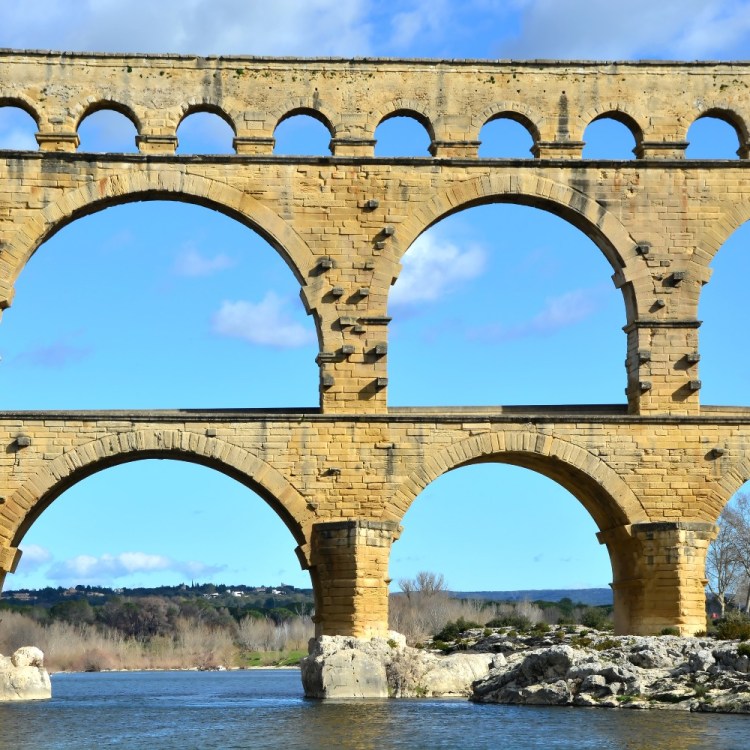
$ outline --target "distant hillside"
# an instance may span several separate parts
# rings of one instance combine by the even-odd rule
[[[453,597],[468,599],[480,599],[494,601],[542,601],[557,602],[564,598],[569,598],[575,604],[579,603],[591,606],[612,605],[613,601],[613,591],[609,588],[590,588],[588,589],[552,589],[532,590],[451,592]]]

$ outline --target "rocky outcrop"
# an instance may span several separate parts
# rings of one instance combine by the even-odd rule
[[[486,653],[463,653],[445,656],[406,646],[404,636],[392,632],[388,639],[363,640],[341,636],[324,636],[311,640],[309,654],[301,663],[302,679],[305,695],[314,698],[365,698],[447,696],[470,696],[472,682],[488,675],[495,657]]]
[[[558,629],[543,637],[524,640],[497,632],[472,644],[473,649],[497,653],[499,657],[488,676],[473,683],[471,700],[485,703],[577,706],[633,709],[666,708],[695,711],[750,713],[750,659],[738,650],[738,643],[672,636],[639,637],[633,636],[614,637],[604,634],[567,634]]]
[[[43,653],[38,648],[30,647],[19,648],[11,657],[0,656],[0,701],[34,700],[51,698],[51,685],[49,676],[43,664]]]

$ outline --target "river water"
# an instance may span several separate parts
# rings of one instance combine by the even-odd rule
[[[69,674],[53,675],[53,697],[51,701],[0,704],[0,750],[92,750],[101,748],[175,750],[229,750],[274,748],[316,750],[425,750],[465,748],[475,750],[589,750],[748,750],[750,746],[750,716],[694,715],[676,711],[652,711],[550,708],[475,705],[463,700],[312,701],[303,699],[298,670],[250,670],[226,672],[173,672]]]

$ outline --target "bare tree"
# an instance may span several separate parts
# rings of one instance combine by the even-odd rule
[[[719,522],[719,532],[710,545],[707,553],[706,570],[709,590],[715,596],[720,608],[720,613],[723,618],[725,612],[727,595],[734,593],[740,581],[742,571],[737,556],[735,545],[735,530],[731,523],[727,521],[722,513]]]
[[[708,551],[706,569],[710,590],[716,595],[723,612],[727,597],[731,593],[737,601],[741,591],[744,595],[743,610],[750,613],[750,494],[737,494],[723,510],[719,519],[720,532],[711,544]]]

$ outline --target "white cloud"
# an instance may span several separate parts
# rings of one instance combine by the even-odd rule
[[[188,247],[180,253],[175,262],[174,267],[174,271],[177,275],[191,277],[200,277],[207,276],[232,267],[236,264],[230,257],[223,253],[219,253],[212,257],[206,257],[193,247]]]
[[[51,566],[47,574],[51,580],[69,583],[104,583],[133,574],[171,571],[178,572],[190,577],[197,575],[210,575],[221,571],[223,566],[211,566],[195,561],[181,562],[165,556],[140,552],[125,552],[116,555],[104,554],[98,557],[89,555],[80,555]]]
[[[485,265],[485,252],[480,246],[472,245],[463,249],[450,242],[443,240],[433,232],[423,235],[416,240],[404,256],[402,260],[403,269],[390,294],[390,303],[399,306],[413,305],[439,299],[463,283],[480,275]]]
[[[274,293],[269,291],[261,301],[257,303],[246,301],[224,301],[212,321],[212,330],[218,335],[241,339],[253,344],[278,348],[296,348],[312,343],[315,339],[314,333],[307,327],[293,320],[286,308],[287,303]]]
[[[210,54],[360,55],[369,53],[370,28],[365,18],[368,0],[304,0],[277,0],[273,3],[249,2],[245,0],[121,0],[78,0],[73,13],[71,0],[36,0],[32,3],[3,2],[0,6],[0,46],[5,47],[100,51],[167,52]]]
[[[21,575],[30,573],[37,570],[52,560],[52,555],[47,549],[39,545],[32,544],[22,546],[22,554],[17,573]]]
[[[514,39],[506,39],[499,44],[499,54],[503,57],[532,58],[553,58],[629,59],[636,57],[680,58],[737,56],[744,51],[738,48],[741,43],[747,44],[750,27],[750,4],[739,0],[664,0],[656,4],[648,0],[631,0],[627,3],[613,3],[590,0],[515,0],[515,8],[520,11],[519,32]]]
[[[597,288],[576,290],[546,300],[544,307],[529,320],[509,326],[494,324],[474,329],[469,332],[469,338],[499,342],[534,336],[545,336],[581,322],[595,313],[600,307],[601,290]]]

